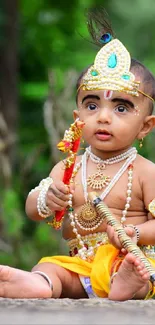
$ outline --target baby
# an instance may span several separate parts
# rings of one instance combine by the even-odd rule
[[[134,143],[137,138],[142,146],[143,140],[155,126],[155,117],[153,113],[155,94],[155,80],[151,73],[139,62],[130,58],[130,54],[120,41],[112,38],[111,34],[104,29],[104,33],[100,35],[100,40],[103,46],[97,54],[93,65],[84,71],[79,78],[77,85],[77,108],[74,112],[74,116],[76,127],[80,121],[84,123],[82,136],[88,145],[83,155],[77,156],[69,187],[64,182],[64,161],[59,162],[52,170],[49,176],[44,180],[29,194],[26,203],[26,213],[33,220],[50,220],[50,216],[65,209],[65,214],[62,220],[62,235],[69,245],[70,256],[43,257],[30,273],[5,266],[0,266],[0,296],[14,298],[65,298],[107,297],[113,300],[144,299],[151,298],[154,294],[154,287],[150,281],[150,274],[141,260],[137,257],[123,249],[117,234],[112,227],[107,225],[90,202],[88,193],[95,190],[100,199],[104,201],[113,215],[122,225],[128,235],[139,246],[153,266],[155,266],[155,255],[153,246],[155,245],[155,165],[137,153]]]

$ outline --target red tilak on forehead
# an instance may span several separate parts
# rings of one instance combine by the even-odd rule
[[[104,93],[104,98],[106,99],[110,99],[112,97],[113,93],[113,91],[111,90],[105,90]]]

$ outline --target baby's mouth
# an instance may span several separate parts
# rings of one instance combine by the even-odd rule
[[[97,130],[96,134],[100,134],[111,135],[107,130]]]
[[[112,135],[106,130],[98,130],[96,133],[96,137],[101,140],[108,140]]]

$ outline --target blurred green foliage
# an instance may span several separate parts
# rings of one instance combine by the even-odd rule
[[[27,269],[31,268],[42,256],[47,255],[65,253],[67,249],[61,239],[61,234],[55,232],[44,223],[38,224],[27,219],[25,212],[25,203],[26,197],[31,188],[36,186],[40,180],[48,175],[53,165],[51,157],[47,133],[44,126],[43,115],[43,105],[49,93],[48,71],[52,70],[56,77],[56,85],[54,91],[58,99],[65,85],[65,72],[72,69],[79,73],[93,61],[96,50],[96,46],[92,44],[88,34],[85,13],[85,9],[95,5],[104,5],[109,14],[115,33],[129,49],[133,56],[140,60],[155,74],[155,64],[154,60],[155,48],[154,28],[155,0],[149,0],[101,0],[61,0],[57,1],[43,0],[20,0],[18,9],[19,27],[18,53],[19,69],[19,114],[18,137],[18,168],[14,171],[12,188],[3,191],[3,185],[0,186],[2,193],[2,226],[1,236],[6,245],[0,252],[0,262]],[[142,154],[155,162],[154,143],[155,137],[153,132],[146,141]],[[35,162],[24,178],[23,172],[27,158],[32,156],[35,150],[40,150]],[[0,11],[0,26],[6,17]],[[3,28],[0,32],[0,42],[3,38]],[[72,95],[72,102],[75,94]]]

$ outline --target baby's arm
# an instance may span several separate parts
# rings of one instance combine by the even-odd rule
[[[60,161],[57,165],[55,165],[51,172],[49,176],[53,179],[53,183],[50,185],[46,195],[46,204],[51,211],[54,212],[57,210],[63,210],[67,206],[69,198],[69,193],[68,189],[62,181],[64,172],[64,162]],[[26,207],[25,205],[27,216],[33,220],[43,220],[43,217],[40,216],[38,212],[37,205],[38,196],[40,192],[39,190],[35,191],[34,191],[28,195],[26,202]]]
[[[148,210],[148,206],[151,201],[155,198],[155,164],[149,161],[145,161],[145,168],[143,168],[143,170],[141,174],[142,176],[142,189],[143,193],[144,203],[146,210]],[[138,244],[141,245],[155,245],[155,219],[152,214],[148,211],[148,219],[149,220],[144,223],[137,226],[140,232],[140,238]]]
[[[144,206],[147,210],[148,210],[148,206],[151,201],[155,198],[155,164],[143,158],[140,163],[139,166],[138,170],[140,174],[139,175],[140,186],[142,190],[142,195]],[[147,221],[141,224],[136,225],[136,227],[139,232],[139,238],[138,238],[135,230],[129,226],[125,228],[126,233],[128,234],[135,243],[137,243],[137,239],[138,239],[138,245],[155,245],[155,218],[150,212],[146,210],[147,218],[148,216]],[[121,249],[121,244],[117,234],[111,226],[107,226],[107,233],[110,241],[116,248]]]

